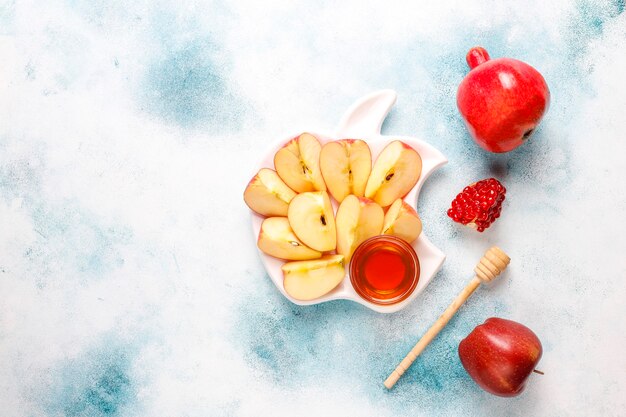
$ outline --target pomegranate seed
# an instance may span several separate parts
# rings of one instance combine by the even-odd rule
[[[499,181],[494,178],[489,178],[477,182],[464,188],[462,192],[458,194],[451,204],[451,208],[446,213],[456,222],[466,225],[474,226],[478,232],[482,232],[500,217],[502,203],[505,199],[506,189]]]

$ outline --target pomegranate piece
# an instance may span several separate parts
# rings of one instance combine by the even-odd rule
[[[506,189],[499,181],[493,178],[490,178],[479,181],[464,188],[463,191],[456,196],[447,212],[448,216],[456,222],[476,228],[477,232],[482,232],[500,217],[502,203],[505,199]]]

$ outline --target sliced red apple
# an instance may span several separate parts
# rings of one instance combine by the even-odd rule
[[[287,260],[307,260],[320,258],[322,253],[308,247],[297,238],[290,226],[288,219],[285,217],[271,217],[266,219],[262,222],[257,244],[259,249],[268,255]]]
[[[404,197],[416,184],[421,174],[422,162],[421,158],[417,151],[408,145],[400,141],[396,140],[388,144],[379,155],[374,164],[365,191],[365,197],[372,199],[383,207],[389,206],[398,198]]]
[[[262,168],[251,180],[244,192],[244,200],[250,209],[264,216],[286,216],[288,211],[288,205],[292,199],[297,194],[284,183],[274,170],[266,168]]]
[[[290,225],[298,238],[306,245],[313,249],[324,252],[336,249],[336,231],[335,220],[331,203],[328,195],[326,191],[317,191],[315,192],[304,192],[294,197],[289,205],[288,212],[288,217]]]
[[[320,155],[320,169],[329,192],[340,204],[345,197],[351,194],[358,196],[363,196],[372,165],[371,152],[369,146],[363,140],[355,139],[345,139],[327,143],[322,147]]]
[[[407,203],[404,200],[399,198],[393,202],[385,215],[382,230],[382,234],[391,235],[398,237],[411,244],[420,234],[422,230],[422,223],[416,211]]]
[[[344,255],[346,264],[350,261],[352,255],[356,248],[364,241],[369,238],[380,234],[383,226],[384,216],[383,209],[375,202],[369,199],[352,195],[348,195],[339,206],[336,219],[337,237],[337,253]]]
[[[297,261],[285,263],[282,267],[284,278],[283,284],[286,292],[295,299],[303,301],[313,300],[326,294],[339,285],[345,276],[344,259],[343,255],[327,255],[319,259],[306,261]]]
[[[276,153],[274,157],[274,163],[277,173],[288,186],[299,193],[303,192],[321,190],[327,190],[322,176],[319,164],[319,160],[321,149],[321,145],[318,139],[314,136],[308,133],[303,133],[298,137],[291,140]]]

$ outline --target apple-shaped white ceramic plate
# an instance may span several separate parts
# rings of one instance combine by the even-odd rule
[[[308,131],[317,137],[322,144],[337,139],[352,138],[365,140],[371,149],[373,161],[388,143],[397,139],[403,141],[417,150],[423,160],[422,172],[418,182],[404,198],[406,202],[415,208],[419,192],[423,184],[434,170],[447,163],[447,159],[436,149],[427,143],[417,138],[402,136],[384,136],[380,134],[382,124],[391,108],[395,103],[397,96],[394,90],[383,90],[373,93],[359,100],[346,112],[334,134],[325,134],[315,131]],[[279,291],[292,302],[299,305],[313,305],[333,300],[344,299],[354,301],[378,312],[387,313],[399,311],[410,303],[424,290],[443,263],[445,255],[429,241],[423,231],[416,241],[412,244],[418,256],[420,264],[420,275],[418,284],[411,295],[399,303],[385,306],[374,304],[363,299],[356,293],[350,281],[348,264],[346,267],[346,274],[343,280],[334,290],[323,296],[311,301],[302,301],[294,299],[285,292],[283,285],[283,274],[281,268],[285,261],[270,256],[258,251],[269,276]],[[279,141],[264,154],[257,169],[265,167],[274,169],[273,160],[275,153],[287,142],[301,133],[300,132]],[[258,236],[263,218],[252,211],[252,225],[255,238]],[[333,199],[333,203],[336,213],[337,203]]]

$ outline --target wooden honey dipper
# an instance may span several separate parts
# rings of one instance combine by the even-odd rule
[[[437,320],[428,330],[384,382],[386,388],[390,390],[426,347],[446,325],[462,305],[469,298],[482,282],[490,282],[504,271],[510,262],[510,257],[499,248],[494,246],[489,249],[481,259],[474,270],[476,275],[454,300]]]

